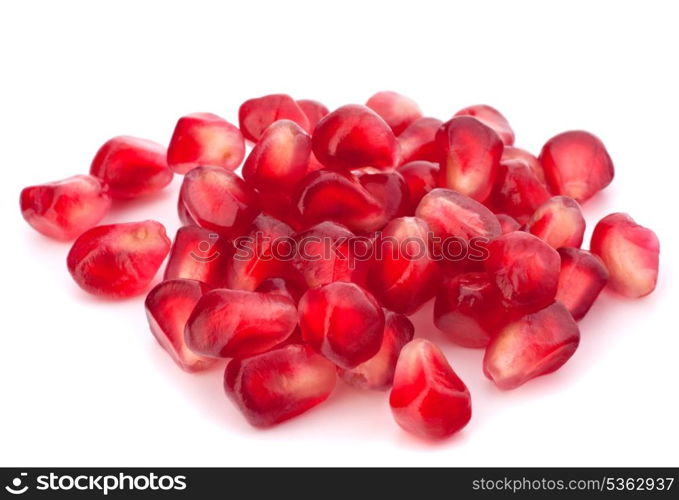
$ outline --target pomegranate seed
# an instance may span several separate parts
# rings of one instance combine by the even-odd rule
[[[318,224],[296,236],[297,250],[295,261],[295,266],[303,275],[307,285],[311,288],[316,288],[337,281],[354,282],[362,286],[366,283],[367,258],[372,243],[366,238],[358,238],[355,234],[345,227],[329,221]]]
[[[608,280],[608,273],[602,261],[596,255],[580,249],[563,247],[558,250],[561,258],[561,268],[556,299],[566,307],[576,321],[582,319],[591,307]]]
[[[140,294],[147,288],[170,249],[170,242],[162,225],[155,221],[147,221],[97,226],[83,233],[74,243],[67,257],[67,266],[73,278],[82,289],[92,294],[112,298],[123,298]]]
[[[261,293],[276,294],[282,295],[290,299],[296,304],[306,290],[302,283],[294,280],[288,280],[281,278],[267,278],[257,287],[256,291]],[[295,331],[299,334],[301,340],[301,332],[300,334],[297,328]]]
[[[424,220],[414,217],[404,217],[392,220],[384,229],[378,237],[374,246],[380,250],[380,255],[376,255],[372,263],[369,281],[375,294],[386,307],[400,313],[411,314],[418,310],[421,306],[435,295],[440,279],[440,270],[432,252],[430,237],[430,228]]]
[[[585,221],[579,205],[574,199],[564,196],[554,196],[538,207],[526,224],[525,231],[537,236],[555,249],[562,247],[581,247],[585,229]]]
[[[109,187],[109,192],[112,197],[122,199],[139,197],[155,193],[159,191],[171,182],[173,175],[167,164],[167,153],[165,147],[149,140],[126,136],[120,136],[109,140],[99,149],[92,162],[90,170],[90,174],[104,181]]]
[[[436,144],[436,133],[443,124],[441,120],[429,117],[424,117],[418,119],[413,122],[398,136],[401,152],[401,164],[404,164],[419,160],[424,161],[437,162],[441,159]]]
[[[252,186],[263,192],[278,192],[292,190],[304,177],[307,171],[311,149],[311,137],[300,127],[295,123],[289,120],[279,120],[266,129],[245,162],[243,169],[243,178]]]
[[[259,211],[256,193],[241,179],[231,172],[219,167],[202,166],[193,169],[185,175],[180,193],[179,204],[180,219],[188,218],[192,223],[215,231],[227,237],[234,237],[241,233],[255,217]]]
[[[608,283],[611,288],[622,295],[635,298],[644,296],[652,292],[655,288],[657,281],[659,262],[659,240],[653,231],[637,224],[629,215],[622,213],[613,213],[600,220],[594,230],[591,242],[591,251],[601,257],[609,273],[609,279]]]
[[[185,325],[194,307],[203,294],[209,291],[209,287],[201,282],[193,280],[180,279],[164,281],[151,290],[145,300],[145,308],[151,331],[159,343],[182,369],[188,372],[195,372],[207,369],[214,364],[214,360],[194,354],[186,345],[184,341],[184,333]]]
[[[273,123],[279,120],[285,119],[293,121],[306,131],[310,130],[309,120],[306,114],[300,107],[290,96],[283,94],[273,94],[245,101],[239,108],[239,126],[245,138],[255,143],[259,141],[265,130]]]
[[[236,239],[235,244],[236,250],[233,258],[228,262],[225,275],[225,287],[240,290],[254,291],[266,278],[275,277],[291,277],[295,271],[292,265],[294,250],[293,230],[286,224],[270,216],[261,214],[253,221],[245,235]]]
[[[521,162],[531,169],[535,175],[540,181],[542,184],[546,186],[546,180],[544,170],[538,158],[529,152],[525,150],[511,146],[505,145],[501,160],[502,163],[507,162]]]
[[[455,373],[438,347],[429,341],[422,339],[415,339],[406,345],[401,351],[396,367],[393,385],[390,395],[390,404],[393,416],[398,424],[407,431],[424,438],[435,439],[444,438],[462,429],[471,419],[471,397],[468,389]]]
[[[543,167],[548,184],[553,193],[570,196],[582,204],[609,184],[614,176],[614,169],[612,161],[605,147],[599,138],[585,131],[568,131],[560,134],[550,139],[543,147],[539,157]]]
[[[480,272],[457,274],[444,282],[436,297],[434,312],[434,322],[437,328],[443,332],[452,340],[461,346],[473,348],[485,347],[493,336],[497,333],[504,323],[507,313],[501,305],[501,296],[492,277],[487,273]]]
[[[376,168],[392,167],[398,164],[399,156],[399,144],[388,124],[372,110],[364,106],[356,105],[345,105],[332,112],[319,121],[313,133],[312,142],[314,154],[321,163],[330,168],[341,169],[351,169],[369,166]]]
[[[179,118],[167,151],[167,160],[169,167],[177,173],[184,174],[196,167],[202,165],[218,166],[230,170],[234,170],[242,163],[245,153],[245,144],[243,136],[238,128],[219,116],[209,113],[193,113]]]
[[[486,350],[484,358],[484,374],[502,389],[513,389],[538,376],[553,372],[559,368],[572,356],[579,344],[580,336],[578,327],[568,311],[560,302],[555,303],[537,312],[527,315],[520,319],[505,326],[491,341]]]
[[[560,265],[560,257],[554,249],[538,238],[522,231],[515,231],[498,237],[488,245],[489,256],[485,263],[486,270],[490,273],[501,292],[507,306],[531,308],[535,310],[545,306],[554,300],[558,284]]]
[[[411,99],[392,91],[383,91],[375,94],[367,101],[366,106],[376,112],[391,128],[396,136],[404,130],[411,124],[422,116],[419,106]]]
[[[231,243],[210,230],[196,226],[187,226],[179,228],[170,252],[170,256],[165,270],[164,279],[169,280],[184,279],[201,281],[214,287],[221,285],[226,264],[231,258],[233,254],[233,247]]]
[[[473,105],[456,112],[455,116],[470,116],[475,118],[488,127],[494,130],[505,146],[512,146],[515,138],[514,133],[506,118],[496,109],[487,105]]]
[[[442,125],[436,135],[436,140],[441,156],[440,185],[455,190],[476,200],[482,202],[490,195],[499,168],[503,147],[502,142],[495,132],[475,118],[468,116],[460,116],[449,121]]]
[[[539,206],[550,198],[550,194],[536,176],[533,170],[520,161],[508,161],[501,163],[495,186],[490,199],[490,204],[496,212],[505,213],[512,216],[521,223],[525,223]]]
[[[304,341],[340,367],[347,369],[353,368],[373,357],[379,350],[382,342],[384,326],[384,313],[372,295],[354,283],[334,282],[315,289],[309,289],[301,298],[298,306],[300,325]]]
[[[384,226],[390,220],[396,217],[405,215],[409,206],[409,194],[408,187],[405,180],[401,174],[397,171],[368,173],[357,171],[357,179],[382,207],[382,216],[377,228]]]
[[[300,345],[288,345],[269,352],[244,359],[232,359],[227,365],[224,378],[225,393],[237,406],[251,425],[258,427],[268,427],[294,417],[303,413],[326,400],[332,392],[336,383],[335,366],[308,347]]]
[[[410,320],[404,315],[384,309],[385,325],[382,344],[378,353],[367,361],[350,370],[339,369],[338,371],[342,379],[350,385],[361,389],[378,390],[385,390],[391,386],[399,354],[402,348],[414,338],[414,327]]]
[[[246,357],[268,351],[289,337],[297,325],[297,313],[294,302],[290,299],[280,294],[262,293],[237,290],[215,289],[205,294],[196,305],[186,324],[185,339],[187,346],[197,354],[213,357]]]
[[[398,167],[397,171],[401,174],[405,181],[408,188],[409,209],[407,213],[413,213],[423,196],[438,186],[439,168],[437,163],[425,161],[414,161]]]
[[[329,113],[328,108],[320,102],[313,100],[297,100],[296,103],[303,111],[307,117],[309,122],[309,131],[313,131],[318,122]]]
[[[109,211],[111,203],[107,185],[95,177],[87,175],[77,175],[63,180],[24,188],[20,196],[20,204],[23,217],[37,231],[49,237],[65,241],[73,239],[86,230],[97,224]]]
[[[506,234],[510,232],[520,230],[521,224],[517,220],[510,216],[506,214],[495,214],[500,224],[501,228],[502,234]]]

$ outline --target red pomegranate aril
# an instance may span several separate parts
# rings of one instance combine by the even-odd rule
[[[235,170],[241,163],[245,155],[245,142],[242,134],[238,128],[222,118],[211,113],[193,113],[179,118],[167,151],[167,161],[170,168],[178,174],[184,174],[194,168],[201,165],[219,166],[228,170]]]
[[[251,425],[258,427],[268,427],[299,415],[305,412],[326,400],[332,392],[336,383],[336,370],[334,365],[307,346],[297,345],[288,345],[272,351],[243,359],[231,359],[226,368],[224,378],[225,393],[237,406]]]
[[[367,101],[366,106],[376,112],[391,128],[396,135],[398,135],[416,120],[422,117],[421,111],[418,105],[411,99],[395,92],[391,91],[383,91],[375,94]]]
[[[382,168],[396,166],[399,161],[399,144],[390,127],[380,116],[367,107],[358,105],[345,105],[327,115],[319,121],[313,133],[312,140],[313,151],[317,159],[327,167],[335,169],[352,169],[366,167]]]
[[[520,230],[522,225],[515,219],[509,215],[505,214],[496,214],[497,219],[500,224],[502,234],[506,234],[510,232]]]
[[[380,205],[382,208],[382,215],[378,228],[382,227],[391,219],[405,215],[409,206],[409,194],[408,187],[402,175],[398,171],[382,172],[374,172],[368,173],[359,171],[356,176],[361,184]]]
[[[309,131],[312,132],[319,121],[330,112],[326,106],[315,100],[304,100],[296,100],[297,105],[301,108],[307,117],[309,122]]]
[[[604,145],[599,138],[585,131],[568,131],[551,138],[543,147],[539,159],[544,169],[546,179],[551,191],[555,194],[570,196],[582,204],[613,181],[614,167],[611,159]]]
[[[439,153],[436,143],[436,134],[444,122],[435,118],[427,117],[422,117],[411,123],[398,137],[401,153],[401,164],[404,164],[415,161],[424,161],[437,162],[441,159]]]
[[[361,389],[378,390],[385,390],[391,386],[393,379],[397,361],[402,348],[414,338],[414,327],[412,322],[404,315],[384,309],[385,325],[382,344],[378,353],[367,361],[350,370],[339,369],[338,373],[343,380],[350,385]]]
[[[257,287],[256,292],[271,294],[278,294],[286,297],[293,301],[296,305],[306,289],[303,284],[298,281],[280,278],[267,278]]]
[[[439,285],[441,271],[433,254],[429,226],[424,220],[414,217],[405,217],[392,220],[378,236],[374,247],[380,251],[375,255],[372,262],[368,281],[372,290],[384,306],[397,312],[410,315],[415,312],[426,302],[434,296]]]
[[[578,326],[566,308],[560,302],[554,302],[552,305],[508,324],[492,339],[486,350],[483,363],[485,375],[501,389],[513,389],[538,376],[553,372],[562,366],[573,354],[578,347],[580,336]]]
[[[471,419],[471,396],[466,386],[453,370],[443,354],[437,346],[425,339],[415,339],[406,345],[401,351],[396,367],[390,399],[392,413],[397,423],[405,430],[418,436],[429,439],[441,439],[449,436],[462,429]]]
[[[182,227],[178,230],[171,249],[164,275],[165,280],[187,279],[200,281],[214,287],[220,286],[223,281],[223,277],[226,266],[233,254],[233,245],[215,232],[207,229],[192,225]]]
[[[514,133],[506,118],[496,109],[487,105],[475,105],[464,108],[455,114],[456,117],[463,116],[470,116],[475,118],[490,128],[494,130],[505,146],[512,146],[515,140]]]
[[[533,170],[520,161],[508,161],[501,163],[493,192],[489,200],[489,204],[495,212],[504,213],[512,216],[520,223],[525,223],[540,205],[550,198],[550,194],[545,187],[536,176]]]
[[[370,253],[371,241],[364,237],[358,237],[347,228],[330,221],[326,221],[316,225],[303,232],[297,234],[295,238],[297,250],[294,263],[310,288],[316,288],[337,281],[355,282],[363,287],[365,283],[368,264],[368,257]]]
[[[202,166],[193,169],[186,174],[180,191],[179,204],[180,219],[184,221],[188,219],[192,223],[219,233],[226,237],[232,238],[242,233],[259,212],[259,206],[257,196],[254,190],[235,174],[220,167]]]
[[[556,299],[566,307],[576,321],[580,320],[585,316],[608,281],[608,272],[600,258],[589,252],[576,248],[563,247],[557,250],[562,260]]]
[[[164,281],[150,291],[145,300],[145,308],[151,331],[159,343],[182,369],[188,372],[195,372],[207,369],[213,365],[216,360],[196,355],[185,345],[184,334],[185,325],[193,309],[201,296],[209,290],[208,286],[203,283],[193,280],[180,279]]]
[[[557,290],[560,267],[560,258],[558,252],[537,237],[522,231],[516,231],[500,236],[488,244],[489,257],[485,262],[486,271],[490,273],[503,296],[505,305],[509,307],[523,307],[535,310],[544,307],[553,301]]]
[[[503,143],[494,131],[475,118],[468,116],[461,116],[452,119],[441,126],[436,135],[436,141],[440,156],[440,186],[453,189],[480,202],[485,201],[491,193],[498,171],[503,148]]]
[[[586,224],[579,205],[574,199],[564,196],[556,196],[551,198],[537,208],[535,212],[526,223],[525,230],[537,236],[555,249],[562,247],[581,247]]]
[[[111,197],[121,199],[133,198],[152,194],[159,191],[171,182],[173,174],[167,164],[167,151],[165,147],[149,140],[126,136],[119,136],[109,140],[99,149],[92,162],[90,170],[90,174],[99,178],[108,185]]]
[[[224,289],[215,289],[205,294],[196,305],[186,324],[185,339],[187,345],[194,353],[211,357],[246,357],[268,351],[285,340],[291,335],[297,324],[297,311],[294,302],[283,295]]]
[[[594,230],[591,242],[591,251],[602,259],[609,273],[608,285],[617,292],[625,296],[635,298],[647,295],[655,289],[658,276],[660,246],[658,238],[652,230],[637,224],[629,215],[622,213],[613,213],[600,220]]]
[[[73,278],[82,289],[92,294],[110,298],[125,298],[142,293],[149,285],[169,251],[170,243],[163,226],[155,221],[147,221],[97,226],[83,233],[74,243],[67,257],[67,266]]]
[[[255,143],[259,141],[265,130],[273,123],[279,120],[287,119],[297,123],[303,130],[310,131],[309,119],[302,109],[289,95],[283,94],[274,94],[248,100],[243,103],[239,109],[239,127],[245,138]]]
[[[300,327],[304,341],[341,368],[350,369],[355,367],[376,355],[380,348],[382,342],[384,326],[384,314],[381,307],[372,295],[354,283],[334,282],[315,289],[309,289],[301,298],[298,306]]]
[[[243,167],[243,177],[250,185],[263,192],[284,192],[293,190],[304,177],[307,172],[311,150],[311,137],[297,124],[289,120],[279,120],[264,131],[260,139],[249,155]]]
[[[397,171],[401,174],[405,181],[408,188],[408,192],[409,208],[408,213],[413,214],[423,196],[438,186],[439,168],[437,163],[425,161],[414,161],[398,167]]]
[[[530,168],[542,184],[546,186],[546,180],[544,170],[538,158],[531,153],[523,149],[511,146],[505,145],[502,156],[501,162],[509,162],[516,161],[521,162]]]
[[[37,231],[49,237],[65,241],[72,240],[88,229],[96,225],[109,212],[111,201],[107,185],[96,177],[88,175],[76,175],[63,180],[27,187],[22,190],[20,197],[20,204],[23,218]]]
[[[446,336],[461,346],[473,348],[485,347],[504,324],[508,313],[502,306],[500,293],[492,277],[487,272],[459,274],[445,280],[436,297],[434,309],[434,322],[437,328],[446,334]]]

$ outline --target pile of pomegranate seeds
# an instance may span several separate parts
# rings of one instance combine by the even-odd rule
[[[610,214],[596,224],[588,252],[580,248],[586,231],[581,205],[613,181],[613,162],[600,139],[585,131],[567,131],[547,140],[538,157],[514,145],[515,135],[505,116],[487,104],[463,108],[447,121],[424,116],[415,101],[394,92],[378,92],[363,105],[349,104],[330,112],[322,103],[278,94],[248,100],[239,107],[239,127],[212,113],[195,113],[179,118],[168,148],[146,139],[122,136],[107,140],[94,157],[89,173],[23,189],[20,199],[22,214],[31,226],[51,239],[75,240],[67,258],[68,270],[82,290],[107,298],[125,298],[146,292],[168,254],[163,281],[148,292],[145,305],[151,332],[180,368],[188,372],[207,370],[227,358],[223,389],[253,426],[268,427],[310,410],[330,397],[338,378],[359,390],[390,390],[389,402],[395,421],[406,430],[424,438],[444,438],[462,429],[472,417],[470,392],[436,344],[421,338],[408,317],[434,299],[434,324],[450,341],[468,348],[484,348],[483,372],[499,389],[513,389],[560,368],[576,351],[581,336],[577,322],[585,316],[605,286],[626,297],[643,297],[655,289],[658,272],[659,242],[655,234],[623,213]],[[162,224],[151,220],[97,226],[114,203],[155,193],[169,184],[174,174],[185,175],[178,199],[178,216],[183,225],[171,243]]]

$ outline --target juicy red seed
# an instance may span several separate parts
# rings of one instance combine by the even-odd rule
[[[214,360],[197,355],[186,346],[184,339],[184,333],[185,325],[194,307],[203,294],[209,291],[209,287],[199,281],[181,279],[164,281],[152,289],[146,297],[145,304],[146,312],[151,331],[159,343],[179,366],[187,372],[195,372],[209,368],[214,364]]]
[[[237,406],[251,425],[258,427],[267,427],[281,422],[301,414],[326,400],[332,392],[336,383],[336,370],[334,365],[308,347],[300,345],[288,345],[269,352],[244,359],[232,359],[227,365],[224,377],[224,386],[227,395]]]
[[[510,215],[524,224],[540,205],[550,198],[550,194],[531,169],[522,162],[518,161],[508,161],[501,163],[495,186],[489,202],[494,211]]]
[[[226,288],[241,290],[253,291],[266,279],[272,277],[292,277],[295,272],[292,262],[294,256],[293,231],[288,225],[268,215],[260,214],[251,224],[244,236],[238,238],[234,241],[235,251],[233,258],[227,264],[224,282]]]
[[[319,121],[330,112],[328,108],[320,102],[313,100],[297,100],[296,103],[303,111],[307,117],[309,122],[309,131],[312,132]]]
[[[503,325],[507,314],[501,303],[501,296],[493,279],[488,273],[467,273],[457,275],[445,281],[437,294],[434,310],[434,322],[437,328],[446,334],[449,338],[461,346],[474,348],[485,347],[491,339]]]
[[[233,247],[230,241],[226,240],[213,231],[196,226],[185,226],[178,230],[170,252],[169,260],[165,269],[164,280],[184,279],[201,281],[214,287],[219,286],[223,283],[223,277],[226,266],[233,254]]]
[[[92,162],[90,170],[90,174],[104,181],[109,187],[109,193],[114,198],[132,198],[156,193],[166,186],[171,182],[173,175],[167,164],[167,153],[165,147],[149,140],[126,136],[120,136],[109,140],[99,149]]]
[[[248,157],[243,167],[243,178],[252,186],[263,192],[278,192],[292,190],[303,179],[307,172],[311,150],[311,137],[300,127],[295,123],[289,120],[279,120],[266,129]]]
[[[500,224],[501,228],[502,234],[506,234],[510,232],[520,230],[521,224],[515,219],[509,215],[505,214],[495,214]]]
[[[290,96],[283,94],[273,94],[245,101],[239,108],[239,126],[245,138],[253,142],[257,143],[265,130],[273,123],[279,120],[285,119],[290,120],[298,124],[303,130],[310,131],[309,119],[305,113],[300,107]]]
[[[507,306],[537,309],[545,306],[553,301],[557,290],[560,267],[560,258],[557,252],[537,237],[522,231],[515,231],[501,236],[492,241],[488,246],[489,255],[485,263],[486,271],[490,273],[501,292]]]
[[[377,228],[384,226],[390,220],[396,217],[405,215],[409,206],[409,194],[408,187],[404,178],[398,171],[391,171],[389,172],[357,173],[358,180],[380,205],[382,208],[382,218]]]
[[[303,283],[293,280],[288,280],[281,278],[267,278],[257,287],[256,291],[261,293],[276,294],[282,295],[290,299],[296,304],[306,290]],[[301,340],[301,332],[300,334],[297,328],[295,331],[299,334]]]
[[[330,168],[341,169],[351,169],[369,166],[377,168],[391,167],[397,165],[399,160],[399,144],[389,126],[382,118],[369,108],[358,105],[347,105],[341,107],[324,117],[317,125],[313,133],[312,139],[313,151],[317,159],[324,165]]]
[[[406,345],[401,351],[397,364],[392,389],[390,395],[390,404],[393,416],[398,424],[407,431],[424,438],[435,439],[444,438],[462,429],[471,419],[471,397],[468,389],[462,381],[455,373],[439,348],[428,340],[416,339]]]
[[[564,196],[556,196],[548,200],[537,208],[535,212],[526,223],[525,230],[537,236],[555,249],[562,247],[581,247],[586,224],[579,205],[574,199]]]
[[[350,370],[338,369],[339,375],[348,384],[361,389],[382,390],[389,388],[392,384],[397,361],[402,348],[414,338],[414,327],[411,321],[404,315],[384,309],[385,325],[382,344],[378,353],[367,361]]]
[[[591,242],[591,251],[601,257],[610,275],[608,283],[611,288],[621,294],[633,298],[645,296],[654,290],[657,282],[659,262],[659,240],[652,230],[639,225],[628,215],[623,213],[614,213],[603,218],[594,229]]]
[[[529,152],[520,148],[505,145],[502,155],[501,162],[510,162],[517,161],[522,163],[529,167],[542,184],[546,186],[546,180],[544,170],[538,158]]]
[[[186,325],[185,340],[188,347],[197,354],[213,357],[246,357],[267,351],[284,341],[291,335],[297,324],[297,313],[294,301],[282,295],[223,289],[215,289],[205,294],[196,305]]]
[[[109,211],[111,204],[111,200],[108,190],[108,186],[98,178],[88,175],[77,175],[63,180],[24,188],[20,196],[20,204],[23,217],[36,230],[49,237],[61,240],[71,240],[98,223]]]
[[[318,288],[308,290],[301,298],[299,304],[299,320],[303,338],[307,343],[341,368],[349,369],[357,366],[377,354],[382,342],[384,326],[384,314],[380,306],[371,294],[354,283],[334,282]]]
[[[186,174],[180,191],[179,204],[180,219],[185,223],[189,222],[215,231],[227,237],[235,237],[243,231],[259,212],[257,196],[254,190],[235,174],[220,167],[201,166],[193,169]]]
[[[416,120],[422,117],[421,111],[418,105],[411,99],[392,91],[383,91],[375,94],[367,101],[366,106],[374,111],[386,121],[396,135],[398,135]]]
[[[435,295],[440,281],[440,268],[433,255],[430,237],[430,228],[424,220],[414,217],[405,217],[392,220],[377,238],[375,245],[380,254],[374,256],[368,280],[374,293],[385,307],[404,314],[412,314]]]
[[[544,170],[548,184],[553,193],[569,196],[581,203],[586,201],[609,184],[614,176],[614,167],[611,159],[605,147],[599,138],[585,131],[568,131],[560,134],[550,139],[543,147],[539,158]]]
[[[477,119],[467,116],[454,118],[442,125],[436,135],[436,141],[440,156],[440,185],[455,190],[476,200],[482,202],[490,195],[499,168],[503,147],[502,142],[496,133]]]
[[[177,173],[184,174],[196,167],[202,165],[218,166],[230,170],[234,170],[242,163],[245,153],[245,142],[243,136],[238,128],[220,117],[210,113],[193,113],[180,118],[177,123],[167,151],[167,160],[169,167]]]
[[[580,336],[578,327],[568,311],[560,302],[555,303],[537,312],[528,315],[504,327],[491,341],[486,350],[484,358],[484,374],[502,389],[513,389],[538,376],[550,373],[558,369],[572,356],[579,344]]]
[[[367,258],[370,252],[371,242],[366,238],[359,238],[347,228],[329,221],[318,224],[303,232],[297,234],[295,238],[297,249],[295,257],[295,266],[303,276],[309,288],[316,288],[337,281],[354,282],[362,286],[365,284],[368,265]]]
[[[444,123],[436,118],[424,117],[418,119],[413,122],[398,136],[401,152],[401,164],[405,164],[414,161],[424,161],[437,162],[441,159],[436,144],[436,133]]]
[[[83,233],[74,243],[67,257],[67,266],[73,278],[80,287],[90,293],[111,298],[124,298],[142,293],[149,285],[169,251],[170,243],[163,226],[155,221],[148,221],[97,226]]]
[[[398,167],[397,171],[401,174],[405,181],[408,188],[409,209],[408,213],[413,213],[423,196],[438,186],[439,168],[437,163],[425,161],[414,161]]]
[[[561,267],[556,300],[562,303],[568,310],[576,321],[581,319],[585,316],[608,281],[608,273],[601,259],[592,253],[576,248],[564,248],[558,250],[561,260]]]
[[[504,144],[504,145],[509,146],[513,145],[515,137],[512,129],[507,120],[499,111],[492,107],[487,105],[473,105],[456,112],[455,116],[470,116],[475,118],[487,126],[494,130]]]

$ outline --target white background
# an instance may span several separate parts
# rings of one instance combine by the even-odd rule
[[[677,464],[677,363],[679,348],[677,277],[679,100],[677,8],[674,2],[453,2],[449,1],[329,2],[116,2],[3,2],[0,8],[0,139],[2,243],[2,321],[0,349],[0,465],[52,466],[85,465],[187,466],[250,465],[673,465]],[[265,432],[251,428],[222,394],[220,370],[192,376],[178,370],[148,332],[142,298],[110,303],[86,295],[71,281],[64,264],[69,245],[53,242],[32,231],[19,216],[18,199],[21,187],[86,172],[97,147],[112,135],[132,134],[167,143],[179,115],[209,110],[236,122],[239,103],[248,98],[278,91],[321,100],[332,108],[348,102],[364,102],[374,91],[394,89],[417,100],[426,114],[446,119],[463,106],[484,102],[499,108],[513,124],[519,145],[535,152],[553,134],[572,128],[588,129],[603,138],[616,165],[615,183],[584,207],[590,231],[598,218],[612,211],[628,211],[638,222],[656,230],[661,242],[661,275],[656,293],[636,302],[605,293],[581,325],[582,347],[562,370],[510,392],[500,392],[481,374],[482,351],[459,348],[442,341],[430,325],[431,306],[416,318],[418,333],[440,340],[452,364],[472,392],[474,417],[463,433],[433,446],[408,436],[392,421],[385,393],[360,393],[341,385],[330,401],[304,416]],[[173,234],[178,226],[175,204],[179,178],[161,196],[117,207],[104,222],[156,218]]]

